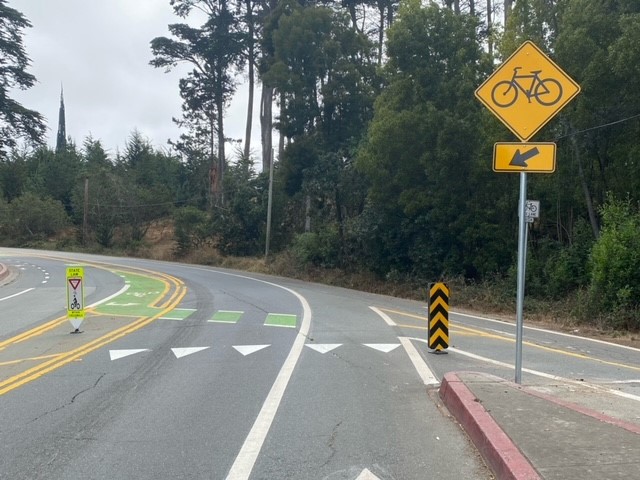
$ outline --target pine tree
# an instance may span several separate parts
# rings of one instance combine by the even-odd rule
[[[0,0],[0,57],[3,61],[0,61],[0,155],[7,148],[13,148],[21,137],[35,143],[40,143],[46,127],[42,116],[38,112],[26,108],[21,104],[9,96],[10,90],[16,88],[25,90],[33,86],[36,80],[34,76],[26,71],[30,61],[24,49],[22,38],[22,30],[31,26],[31,24],[22,13],[8,6],[6,0]]]

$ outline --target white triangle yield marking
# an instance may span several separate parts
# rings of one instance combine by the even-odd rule
[[[329,352],[341,346],[343,344],[306,344],[306,346],[322,354],[328,353]]]
[[[178,359],[198,352],[207,349],[211,347],[207,346],[205,347],[199,347],[177,348],[171,348],[171,349],[174,354]]]
[[[357,480],[381,480],[369,470],[365,468],[356,479]]]
[[[132,355],[147,351],[151,351],[148,349],[125,349],[121,350],[109,350],[110,359],[112,361]]]
[[[269,347],[271,345],[243,345],[241,346],[233,346],[234,350],[235,349],[244,356],[254,353],[265,348]]]
[[[370,348],[386,353],[388,353],[400,346],[400,344],[362,344]]]

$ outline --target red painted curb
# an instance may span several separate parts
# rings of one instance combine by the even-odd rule
[[[439,394],[445,405],[463,427],[466,432],[497,478],[501,480],[541,480],[540,476],[522,453],[484,408],[475,396],[466,386],[455,373],[450,372],[445,375],[440,388]]]

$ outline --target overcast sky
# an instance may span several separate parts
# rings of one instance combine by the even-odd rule
[[[169,36],[167,25],[184,21],[174,15],[168,0],[8,0],[8,5],[22,12],[33,25],[24,31],[25,48],[32,62],[29,72],[36,76],[37,84],[29,90],[13,94],[26,107],[38,111],[46,118],[48,126],[47,143],[54,147],[57,131],[60,88],[63,84],[66,115],[66,131],[79,147],[89,134],[102,141],[104,148],[112,154],[123,148],[132,131],[136,129],[157,148],[166,148],[168,138],[176,139],[180,132],[170,119],[181,116],[181,101],[178,91],[178,80],[187,70],[186,66],[168,73],[148,65],[152,57],[149,41],[158,36]],[[225,131],[227,137],[242,139],[244,135],[244,120],[246,116],[246,88],[240,85],[235,100],[227,113]],[[252,151],[259,152],[259,127],[253,126]]]

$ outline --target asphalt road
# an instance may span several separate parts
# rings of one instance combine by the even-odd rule
[[[443,373],[456,370],[484,371],[513,379],[514,329],[510,324],[464,315],[451,314],[451,347],[447,355],[432,355],[427,350],[425,304],[290,280],[196,266],[70,254],[0,249],[0,261],[10,266],[15,275],[0,291],[0,478],[15,479],[314,479],[349,480],[450,478],[487,479],[492,478],[465,435],[443,409],[435,393]],[[551,332],[526,329],[523,361],[525,378],[565,378],[584,381],[634,397],[639,394],[640,355],[638,351]],[[87,315],[77,336],[66,319],[66,265],[82,263],[85,268],[84,286]]]

